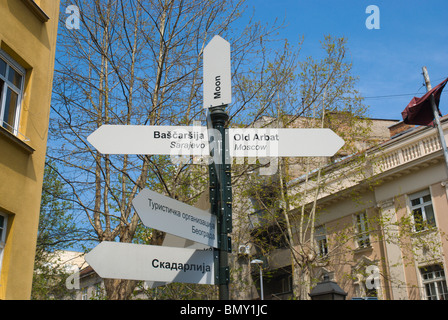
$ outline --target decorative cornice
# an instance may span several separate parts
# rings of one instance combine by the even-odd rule
[[[377,203],[377,207],[383,210],[388,209],[394,207],[394,199],[390,199],[382,201],[381,201]]]

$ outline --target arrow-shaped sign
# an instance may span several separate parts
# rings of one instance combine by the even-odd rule
[[[186,127],[178,126],[143,126],[121,125],[103,125],[90,135],[87,139],[96,149],[105,154],[141,154],[164,155],[193,155],[206,156],[210,155],[207,126],[199,126]],[[332,156],[344,145],[344,140],[330,129],[324,128],[232,128],[228,129],[230,156],[235,157],[287,157]],[[219,132],[214,131],[215,138],[220,140]],[[218,148],[219,143],[213,145]]]
[[[207,135],[207,128],[200,126],[155,126],[133,125],[103,125],[87,137],[87,140],[100,152],[104,154],[129,154],[174,155],[209,155],[209,149]]]
[[[344,144],[344,140],[334,133],[331,129],[305,128],[247,128],[245,129],[230,129],[229,133],[230,145],[230,155],[233,157],[306,157],[333,156]]]
[[[228,42],[216,34],[204,49],[203,58],[203,98],[204,108],[207,108],[229,104],[231,103],[231,55],[229,42]]]
[[[176,236],[172,234],[166,233],[163,241],[162,246],[168,247],[185,248],[200,250],[211,250],[213,249],[209,246],[202,244],[183,238]],[[206,190],[200,197],[198,201],[194,206],[200,209],[208,211],[210,208],[209,198],[209,194]],[[162,286],[167,284],[167,282],[155,281],[146,281],[147,286],[152,289],[157,287]]]
[[[213,249],[211,247],[186,239],[167,233],[164,238],[162,246],[168,249],[171,247],[180,248],[185,248],[199,250],[203,251],[206,250],[212,251]],[[157,287],[162,286],[167,284],[167,282],[159,281],[146,281],[146,285],[150,288],[153,289]]]
[[[174,282],[206,284],[214,284],[214,266],[213,251],[208,251],[180,248],[174,248],[162,246],[156,246],[103,241],[85,256],[86,260],[99,276],[103,278],[151,281]]]
[[[217,236],[217,221],[215,216],[206,211],[197,208],[147,189],[143,189],[132,201],[134,208],[145,226],[169,233],[187,239],[213,247],[218,247]]]

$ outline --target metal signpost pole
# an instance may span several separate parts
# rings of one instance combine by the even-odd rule
[[[228,263],[228,254],[231,250],[230,238],[228,236],[232,229],[232,208],[230,166],[230,156],[228,142],[228,131],[226,127],[229,117],[225,110],[231,102],[231,56],[230,43],[216,34],[204,49],[203,56],[203,104],[207,111],[208,124],[213,128],[209,132],[209,138],[213,137],[213,146],[210,150],[213,162],[209,167],[210,183],[210,200],[213,214],[217,215],[218,249],[214,249],[215,267],[215,277],[216,283],[219,287],[219,300],[229,300],[229,289],[230,275]]]
[[[447,172],[448,170],[448,151],[441,123],[437,106],[435,102],[435,101],[433,93],[430,97],[430,101],[434,116],[434,118],[438,132],[440,141],[442,147],[442,151],[443,151],[446,168]],[[423,70],[423,74],[427,91],[431,91],[432,88],[426,66],[421,69]]]
[[[229,234],[232,230],[231,168],[229,152],[226,139],[226,124],[229,117],[225,111],[226,105],[210,108],[210,115],[213,129],[219,131],[220,135],[213,151],[219,153],[219,157],[213,157],[220,162],[215,162],[209,166],[210,172],[210,197],[212,208],[212,213],[217,215],[218,249],[215,249],[215,275],[219,289],[219,300],[229,300],[229,289],[230,275],[228,261],[228,253],[231,252],[231,246]]]

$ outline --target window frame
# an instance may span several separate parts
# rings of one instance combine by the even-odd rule
[[[88,300],[88,295],[89,291],[88,293],[89,289],[88,291],[89,288],[87,287],[85,287],[81,289],[81,300]]]
[[[22,110],[22,104],[24,91],[24,87],[26,75],[26,70],[19,64],[9,55],[4,51],[0,48],[0,57],[6,64],[6,70],[4,76],[0,74],[0,78],[3,82],[3,86],[0,90],[1,94],[0,99],[0,126],[15,136],[19,135],[19,129],[20,121]],[[17,94],[17,101],[15,107],[15,115],[14,119],[13,124],[11,124],[4,122],[4,115],[7,92],[8,89]],[[8,73],[11,68],[17,73],[21,76],[21,82],[19,87],[9,80]]]
[[[430,189],[429,188],[418,192],[410,194],[408,196],[409,211],[411,216],[412,222],[412,227],[414,232],[420,232],[428,230],[437,226],[436,220],[436,216]],[[432,212],[432,221],[434,222],[429,223],[428,220],[427,207],[430,205]],[[421,222],[416,221],[416,214],[415,214],[417,210],[421,210],[420,214],[422,218]],[[413,201],[418,199],[420,200],[420,204],[413,204]],[[425,201],[424,198],[429,196],[429,201]]]
[[[288,274],[285,276],[280,278],[282,290],[281,294],[291,293],[293,290],[293,283],[292,274]]]
[[[327,234],[326,229],[324,225],[320,225],[320,226],[315,227],[315,232],[314,236],[317,249],[317,254],[318,252],[319,257],[326,257],[328,254],[328,245]]]
[[[4,251],[6,244],[6,235],[8,231],[8,216],[7,214],[0,211],[0,216],[3,217],[3,225],[0,225],[1,232],[0,233],[0,274],[1,274],[3,258]]]
[[[437,264],[419,268],[422,285],[423,294],[426,300],[448,300],[448,289],[447,285],[446,278],[443,266]],[[432,294],[428,295],[428,291],[433,291],[431,290],[436,290]],[[431,277],[425,278],[425,275],[430,275]],[[439,276],[436,276],[438,272]],[[443,297],[443,299],[439,298]]]
[[[356,235],[356,241],[357,249],[371,248],[371,245],[370,232],[369,227],[368,216],[366,211],[356,213],[353,217]]]

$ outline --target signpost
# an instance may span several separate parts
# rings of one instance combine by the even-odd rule
[[[231,62],[230,45],[231,44],[216,34],[204,49],[203,58],[203,104],[204,108],[208,108],[213,107],[230,104],[232,99],[231,98]]]
[[[246,128],[244,129],[229,129],[230,145],[230,156],[235,157],[305,157],[332,156],[344,145],[344,141],[330,129],[306,128]]]
[[[216,217],[206,211],[197,208],[147,189],[143,189],[132,201],[134,208],[145,226],[169,233],[187,239],[213,247],[218,247],[217,234],[217,224]]]
[[[214,161],[209,166],[209,197],[212,214],[147,189],[142,190],[133,201],[134,208],[146,226],[166,232],[174,237],[171,241],[178,243],[178,237],[195,242],[183,245],[191,248],[180,248],[131,244],[115,242],[102,242],[85,256],[87,261],[101,277],[153,281],[155,285],[167,282],[182,282],[219,285],[219,296],[221,300],[229,300],[229,285],[230,273],[228,263],[228,254],[231,250],[231,243],[229,235],[232,231],[232,204],[231,157],[284,157],[331,156],[344,145],[344,141],[329,129],[297,129],[269,128],[227,129],[229,116],[226,112],[227,105],[231,103],[231,78],[230,43],[216,35],[204,49],[203,82],[204,107],[207,115],[207,127],[103,125],[90,135],[87,139],[98,151],[104,154],[188,155],[211,156]],[[195,250],[204,246],[213,246],[214,250]]]
[[[104,154],[141,154],[164,155],[191,155],[204,156],[209,155],[211,149],[216,153],[214,160],[218,160],[221,153],[219,146],[226,134],[230,157],[261,157],[265,156],[276,157],[298,157],[321,156],[331,156],[344,145],[344,141],[330,129],[322,128],[230,128],[219,134],[213,135],[213,147],[209,148],[210,140],[209,133],[214,133],[205,126],[184,127],[180,126],[149,126],[103,125],[86,138],[97,150]]]
[[[86,138],[97,150],[103,154],[135,154],[168,155],[172,154],[181,155],[208,155],[209,151],[207,136],[206,127],[196,126],[189,127],[183,126],[162,126],[116,125],[103,125]]]
[[[112,242],[103,241],[85,256],[86,260],[99,276],[103,278],[172,282],[192,283],[203,284],[215,284],[214,276],[213,255],[212,251],[183,248],[134,244],[130,243]]]
[[[205,251],[207,250],[213,253],[213,248],[187,239],[183,238],[167,233],[164,238],[162,245],[169,250],[170,247],[181,248],[186,248]],[[168,282],[158,281],[146,281],[146,285],[151,289],[168,284]]]
[[[227,138],[228,130],[226,130],[227,122],[229,117],[225,110],[227,105],[231,103],[231,55],[230,44],[219,36],[215,36],[204,49],[203,66],[203,90],[204,108],[208,108],[207,113],[207,123],[220,134],[214,136],[214,146],[220,146],[220,148],[213,148],[211,155],[215,161],[209,165],[210,195],[211,211],[217,216],[218,226],[218,249],[214,251],[216,274],[220,300],[229,300],[229,289],[230,271],[228,265],[228,254],[231,250],[230,238],[227,234],[232,232],[232,205],[231,172],[229,142]]]
[[[199,250],[206,250],[213,251],[212,247],[187,239],[173,235],[174,234],[166,233],[162,245],[162,246],[169,247],[183,248],[187,248]],[[194,206],[199,209],[206,210],[210,210],[209,196],[207,192],[204,192],[201,196],[198,201]],[[162,286],[167,284],[167,282],[157,281],[145,281],[147,286],[152,289],[157,287]]]

